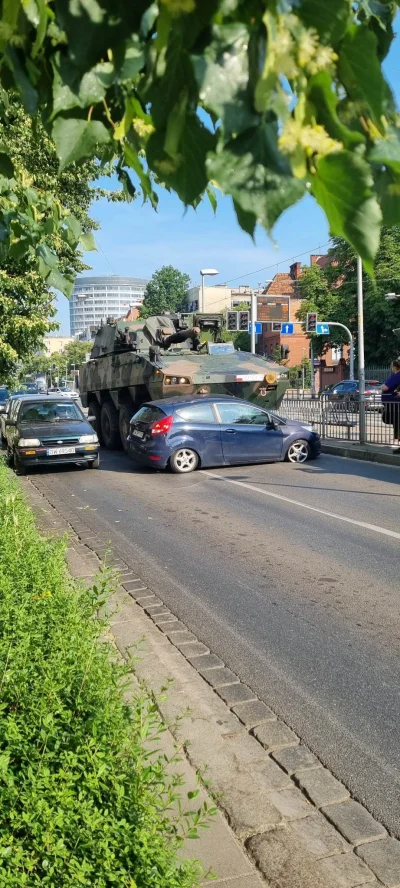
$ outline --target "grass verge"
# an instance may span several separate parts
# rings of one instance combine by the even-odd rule
[[[149,753],[149,744],[162,729],[154,701],[139,693],[129,707],[124,703],[123,686],[127,669],[115,663],[109,646],[103,641],[104,625],[97,615],[107,595],[107,572],[89,590],[72,581],[65,567],[65,542],[42,539],[16,479],[0,460],[0,888],[184,888],[198,884],[198,867],[176,856],[185,834],[196,838],[196,826],[202,825],[204,812],[184,812],[185,805],[176,804],[178,778],[174,778],[163,755]]]

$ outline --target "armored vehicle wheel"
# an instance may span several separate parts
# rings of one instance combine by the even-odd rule
[[[88,405],[88,416],[95,416],[96,422],[94,429],[97,434],[100,444],[104,444],[101,426],[101,408],[97,400],[95,401],[91,401]]]
[[[118,413],[114,405],[111,401],[106,401],[101,408],[101,430],[104,444],[107,449],[117,449],[121,446],[121,442],[119,430]]]
[[[122,404],[119,409],[119,430],[122,446],[124,450],[128,451],[128,442],[127,440],[129,432],[130,420],[135,412],[134,405],[130,406],[127,404]]]

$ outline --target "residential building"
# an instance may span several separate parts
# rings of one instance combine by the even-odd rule
[[[288,358],[284,362],[287,367],[300,366],[304,358],[309,358],[310,352],[310,340],[300,327],[295,326],[295,334],[286,336],[272,330],[272,325],[263,325],[263,332],[259,339],[258,349],[271,358],[275,357],[277,352],[281,347],[288,350]],[[290,266],[289,272],[276,274],[273,280],[265,291],[270,296],[290,296],[290,321],[296,321],[301,301],[301,297],[297,284],[302,272],[302,265],[299,261]],[[326,385],[340,381],[345,378],[348,372],[347,362],[349,354],[349,348],[345,346],[341,349],[329,349],[318,363],[316,374],[316,385],[318,389],[322,388]],[[318,264],[323,268],[329,264],[330,257],[313,253],[310,257],[310,265]]]
[[[252,290],[248,284],[244,284],[234,288],[229,287],[225,284],[218,284],[214,286],[204,286],[204,305],[203,312],[208,313],[223,312],[231,309],[244,302],[248,303],[250,308]],[[188,289],[187,294],[187,305],[184,310],[187,312],[194,312],[200,310],[201,296],[201,286],[195,286]]]
[[[122,277],[116,276],[93,277],[85,276],[76,278],[73,293],[70,300],[70,313],[71,335],[75,337],[84,334],[86,330],[98,327],[100,323],[108,317],[120,317],[127,314],[131,307],[138,307],[142,304],[148,280],[134,277]]]
[[[52,355],[52,354],[62,352],[68,344],[74,341],[73,337],[52,335],[47,335],[49,336],[44,337],[43,344],[43,349],[47,354]]]

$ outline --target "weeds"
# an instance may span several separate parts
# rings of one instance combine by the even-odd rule
[[[107,595],[108,575],[103,575],[92,589],[84,589],[72,581],[65,568],[65,542],[40,538],[32,514],[10,472],[0,462],[0,888],[174,888],[189,888],[198,882],[198,870],[195,864],[179,860],[177,853],[185,834],[196,837],[196,827],[203,825],[206,809],[192,814],[179,799],[180,778],[169,774],[168,761],[154,749],[161,727],[156,702],[141,691],[128,706],[123,700],[127,668],[117,665],[104,638],[104,625],[97,617]]]

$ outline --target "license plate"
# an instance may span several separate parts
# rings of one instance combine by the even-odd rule
[[[141,430],[134,429],[132,433],[132,435],[137,437],[142,438],[144,437],[144,432],[140,431]]]
[[[75,447],[60,447],[58,448],[51,448],[47,450],[47,456],[58,455],[75,454],[76,450]]]

